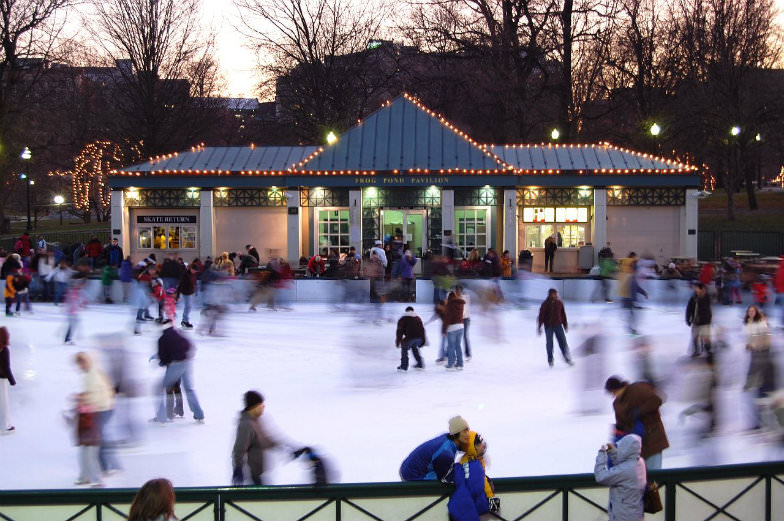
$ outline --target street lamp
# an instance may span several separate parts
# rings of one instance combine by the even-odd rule
[[[560,135],[559,129],[555,128],[551,131],[551,138],[553,141],[557,141],[559,139]]]
[[[334,144],[338,139],[337,135],[333,132],[335,131],[331,131],[327,134],[326,139],[327,143],[330,145]]]
[[[732,136],[736,136],[740,135],[741,131],[741,128],[738,126],[734,126],[730,128],[730,133]]]
[[[60,225],[64,224],[63,223],[62,205],[64,202],[64,197],[60,195],[56,195],[53,200],[55,204],[57,204],[60,216]]]
[[[658,124],[654,122],[651,126],[650,128],[650,132],[652,136],[657,137],[661,132],[661,128]]]
[[[30,185],[34,183],[27,174],[21,172],[19,178],[25,181],[26,189],[27,215],[27,230],[32,229],[31,223],[30,202]],[[20,156],[22,160],[29,161],[32,156],[30,149],[27,147],[25,147],[22,152]]]

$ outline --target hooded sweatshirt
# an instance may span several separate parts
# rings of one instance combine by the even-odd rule
[[[640,521],[644,519],[643,500],[643,494],[647,483],[645,462],[640,455],[642,443],[640,437],[634,434],[628,434],[619,440],[616,447],[607,452],[599,450],[596,459],[594,473],[597,483],[610,487],[608,509],[609,521]]]

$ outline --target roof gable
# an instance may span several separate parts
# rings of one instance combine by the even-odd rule
[[[404,173],[478,173],[482,171],[504,171],[510,169],[507,165],[438,115],[426,108],[409,95],[404,94],[389,102],[341,135],[337,142],[325,147],[294,167],[298,172],[365,173],[385,172]]]

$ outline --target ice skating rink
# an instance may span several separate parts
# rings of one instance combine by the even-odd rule
[[[536,335],[535,321],[538,305],[501,307],[483,312],[474,298],[470,331],[473,357],[462,372],[448,372],[436,363],[440,323],[428,323],[429,345],[423,349],[427,369],[398,374],[399,352],[394,346],[395,324],[406,304],[387,304],[383,311],[390,320],[375,324],[365,311],[339,311],[327,304],[299,304],[291,311],[246,313],[246,306],[237,304],[226,318],[219,337],[200,336],[195,330],[186,332],[197,348],[194,361],[195,389],[206,415],[206,424],[195,424],[186,406],[186,418],[162,425],[150,424],[157,403],[151,393],[164,370],[148,358],[155,352],[159,328],[147,322],[142,336],[131,335],[133,310],[123,305],[91,305],[83,311],[75,345],[64,345],[65,318],[63,308],[47,303],[34,304],[34,314],[0,320],[11,332],[11,364],[19,384],[10,391],[11,420],[17,432],[0,437],[0,489],[69,489],[77,476],[77,449],[63,416],[80,386],[80,376],[72,358],[81,349],[105,358],[103,343],[123,343],[128,351],[128,369],[145,391],[144,396],[118,401],[111,428],[116,438],[127,437],[122,420],[130,417],[140,435],[133,443],[116,450],[124,470],[105,479],[107,487],[138,487],[147,479],[164,475],[178,486],[222,486],[231,484],[231,449],[244,391],[258,389],[266,398],[265,420],[291,449],[308,444],[326,456],[343,482],[397,481],[400,462],[419,443],[445,431],[449,417],[460,413],[488,441],[489,476],[499,477],[592,472],[596,449],[607,441],[613,417],[610,397],[596,387],[609,375],[618,374],[633,382],[638,376],[631,337],[625,333],[624,316],[618,304],[566,304],[570,327],[567,336],[576,364],[568,368],[556,349],[555,368],[548,369],[543,338]],[[743,308],[714,306],[714,323],[724,328],[728,348],[720,352],[719,434],[703,438],[698,435],[704,420],[698,414],[680,422],[678,413],[690,404],[701,377],[687,361],[689,330],[683,321],[683,307],[648,306],[640,312],[639,330],[651,339],[653,368],[668,399],[661,409],[671,446],[664,454],[664,468],[774,460],[783,458],[774,426],[751,434],[751,395],[742,392],[748,361],[741,330]],[[286,448],[276,451],[265,479],[270,484],[300,483],[308,481],[304,464],[290,459]],[[587,336],[601,333],[603,354],[586,357],[580,348]],[[431,306],[417,305],[416,310],[426,321],[431,315]],[[777,353],[782,348],[778,329],[773,338]]]

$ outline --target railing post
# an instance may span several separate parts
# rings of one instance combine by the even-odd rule
[[[213,508],[214,512],[214,521],[224,521],[225,513],[225,507],[223,501],[222,494],[218,493],[215,499]]]
[[[665,521],[676,521],[675,513],[676,511],[676,485],[675,481],[671,481],[667,483],[665,490]]]
[[[337,521],[341,521],[341,498],[336,498],[335,505],[336,503],[336,511],[335,509],[336,515],[335,520]]]
[[[562,507],[562,521],[569,521],[568,498],[569,489],[562,489],[563,494]]]
[[[765,521],[772,521],[772,484],[771,476],[765,476]]]
[[[96,521],[102,521],[102,504],[100,503],[98,503],[94,506],[96,506]]]

